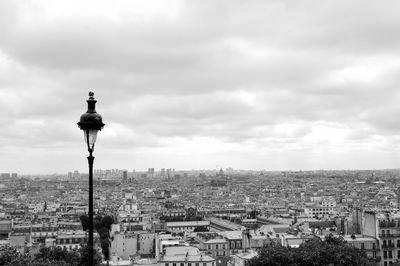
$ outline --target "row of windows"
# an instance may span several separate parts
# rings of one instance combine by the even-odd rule
[[[71,245],[67,248],[67,246],[63,245],[65,246],[62,246],[63,249],[69,249],[70,250],[75,249],[79,249],[80,246],[78,245]]]
[[[56,236],[57,234],[57,232],[33,232],[32,235],[33,237],[42,236]]]
[[[384,266],[392,265],[394,263],[391,261],[389,261],[389,265],[387,261],[385,261],[384,264]]]
[[[388,251],[383,251],[383,257],[384,259],[388,258],[392,258],[393,256],[392,251],[390,250]],[[398,250],[397,253],[397,258],[400,258],[400,250]]]
[[[331,214],[331,212],[313,212],[312,215],[320,215]]]
[[[232,249],[236,248],[240,249],[242,245],[242,242],[238,241],[237,241],[235,246],[235,242],[233,241],[232,241],[230,243],[230,248]]]
[[[385,247],[394,247],[394,242],[393,242],[390,240],[386,241],[388,240],[383,240],[382,246]],[[400,240],[397,240],[397,247],[400,247]]]
[[[193,230],[197,227],[194,226],[190,227],[192,226],[189,226],[185,227],[170,227],[172,231],[173,230],[183,230],[181,231],[186,230]]]
[[[226,245],[225,247],[225,244],[220,244],[222,245],[216,244],[215,247],[215,249],[219,249],[220,246],[222,248],[220,249],[225,249]],[[208,250],[211,250],[212,249],[212,245],[208,244],[207,247]]]
[[[12,231],[19,232],[31,232],[29,231],[36,232],[49,232],[56,231],[59,229],[56,227],[31,227],[33,228],[27,227],[23,227],[19,228],[17,227],[12,229],[14,230]]]
[[[399,233],[395,231],[395,232],[391,232],[390,230],[386,230],[386,232],[385,234],[385,230],[381,230],[381,233],[384,237],[385,235],[388,236],[392,235],[392,233],[394,233],[396,235]]]
[[[57,244],[66,244],[79,243],[86,240],[84,239],[86,238],[76,238],[72,239],[57,239]]]
[[[165,266],[207,266],[207,263],[203,262],[204,263],[195,262],[197,263],[165,263]],[[215,262],[211,262],[213,263],[209,263],[208,266],[215,266]]]

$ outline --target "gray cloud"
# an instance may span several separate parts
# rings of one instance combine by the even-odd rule
[[[252,163],[245,161],[236,167],[254,167],[265,168],[262,158],[274,158],[269,149],[280,152],[279,161],[272,164],[281,167],[294,161],[296,151],[307,151],[304,168],[325,167],[324,160],[313,157],[321,146],[328,152],[322,158],[334,159],[338,151],[346,158],[355,157],[345,148],[350,146],[370,154],[372,147],[394,153],[398,144],[398,128],[399,70],[400,62],[398,30],[400,20],[396,13],[399,3],[395,1],[380,3],[357,1],[302,2],[280,1],[198,1],[182,2],[175,16],[158,16],[143,20],[130,14],[128,9],[114,14],[117,19],[101,16],[92,16],[73,13],[49,19],[40,3],[28,2],[24,4],[3,0],[0,5],[0,121],[4,125],[0,134],[0,143],[6,148],[0,155],[0,159],[8,161],[12,150],[30,149],[25,172],[43,163],[31,159],[34,150],[47,159],[46,151],[64,149],[73,158],[80,146],[73,146],[82,139],[75,123],[86,109],[87,92],[94,89],[98,102],[98,110],[103,116],[107,128],[99,134],[100,145],[116,158],[101,162],[107,167],[114,167],[120,154],[133,158],[124,163],[135,162],[145,168],[152,160],[173,164],[174,155],[178,160],[177,165],[190,167],[190,162],[174,150],[185,149],[173,145],[201,145],[195,142],[201,139],[209,139],[211,148],[197,152],[206,158],[204,167],[214,165],[216,160],[225,160],[240,163],[239,158],[252,153],[260,157]],[[61,171],[82,166],[75,166],[77,160],[72,159],[64,166],[54,163]],[[392,160],[384,159],[375,166],[392,167]],[[366,155],[364,166],[369,167],[372,156]],[[53,171],[41,165],[40,171]],[[319,133],[321,124],[328,129]]]

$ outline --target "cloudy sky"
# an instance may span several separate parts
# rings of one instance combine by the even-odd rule
[[[0,172],[37,173],[63,173],[74,170],[87,171],[86,152],[82,134],[76,124],[85,110],[89,91],[93,90],[98,101],[97,109],[106,124],[104,130],[99,133],[95,151],[95,168],[117,168],[142,170],[147,168],[210,169],[231,167],[235,168],[277,170],[398,168],[400,164],[400,7],[400,1],[256,1],[205,1],[153,0],[135,1],[53,1],[35,1],[3,0],[0,4]]]

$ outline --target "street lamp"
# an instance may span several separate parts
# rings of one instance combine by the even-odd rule
[[[93,166],[94,158],[92,154],[94,150],[94,145],[96,141],[97,132],[103,128],[105,124],[102,121],[102,117],[96,112],[95,107],[96,101],[93,96],[94,96],[94,92],[89,92],[89,98],[87,101],[88,105],[88,109],[86,113],[82,114],[78,123],[79,128],[84,131],[84,139],[86,143],[89,152],[89,156],[87,157],[89,166],[89,238],[88,242],[89,256],[89,265],[92,266],[93,264],[93,256],[94,252],[93,247],[94,247],[93,242]]]

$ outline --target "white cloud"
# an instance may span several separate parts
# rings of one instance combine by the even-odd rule
[[[397,33],[400,22],[397,1],[387,1],[385,5],[357,1],[301,2],[237,1],[75,1],[59,2],[39,0],[35,1],[0,1],[0,122],[4,125],[0,134],[2,167],[0,171],[33,172],[67,171],[86,168],[77,157],[83,156],[81,133],[75,124],[86,108],[87,91],[94,90],[98,101],[97,108],[107,126],[99,133],[96,163],[99,168],[140,168],[155,167],[200,168],[212,167],[216,164],[240,168],[279,169],[396,167],[394,158],[398,157],[400,124],[398,120],[400,40]]]

